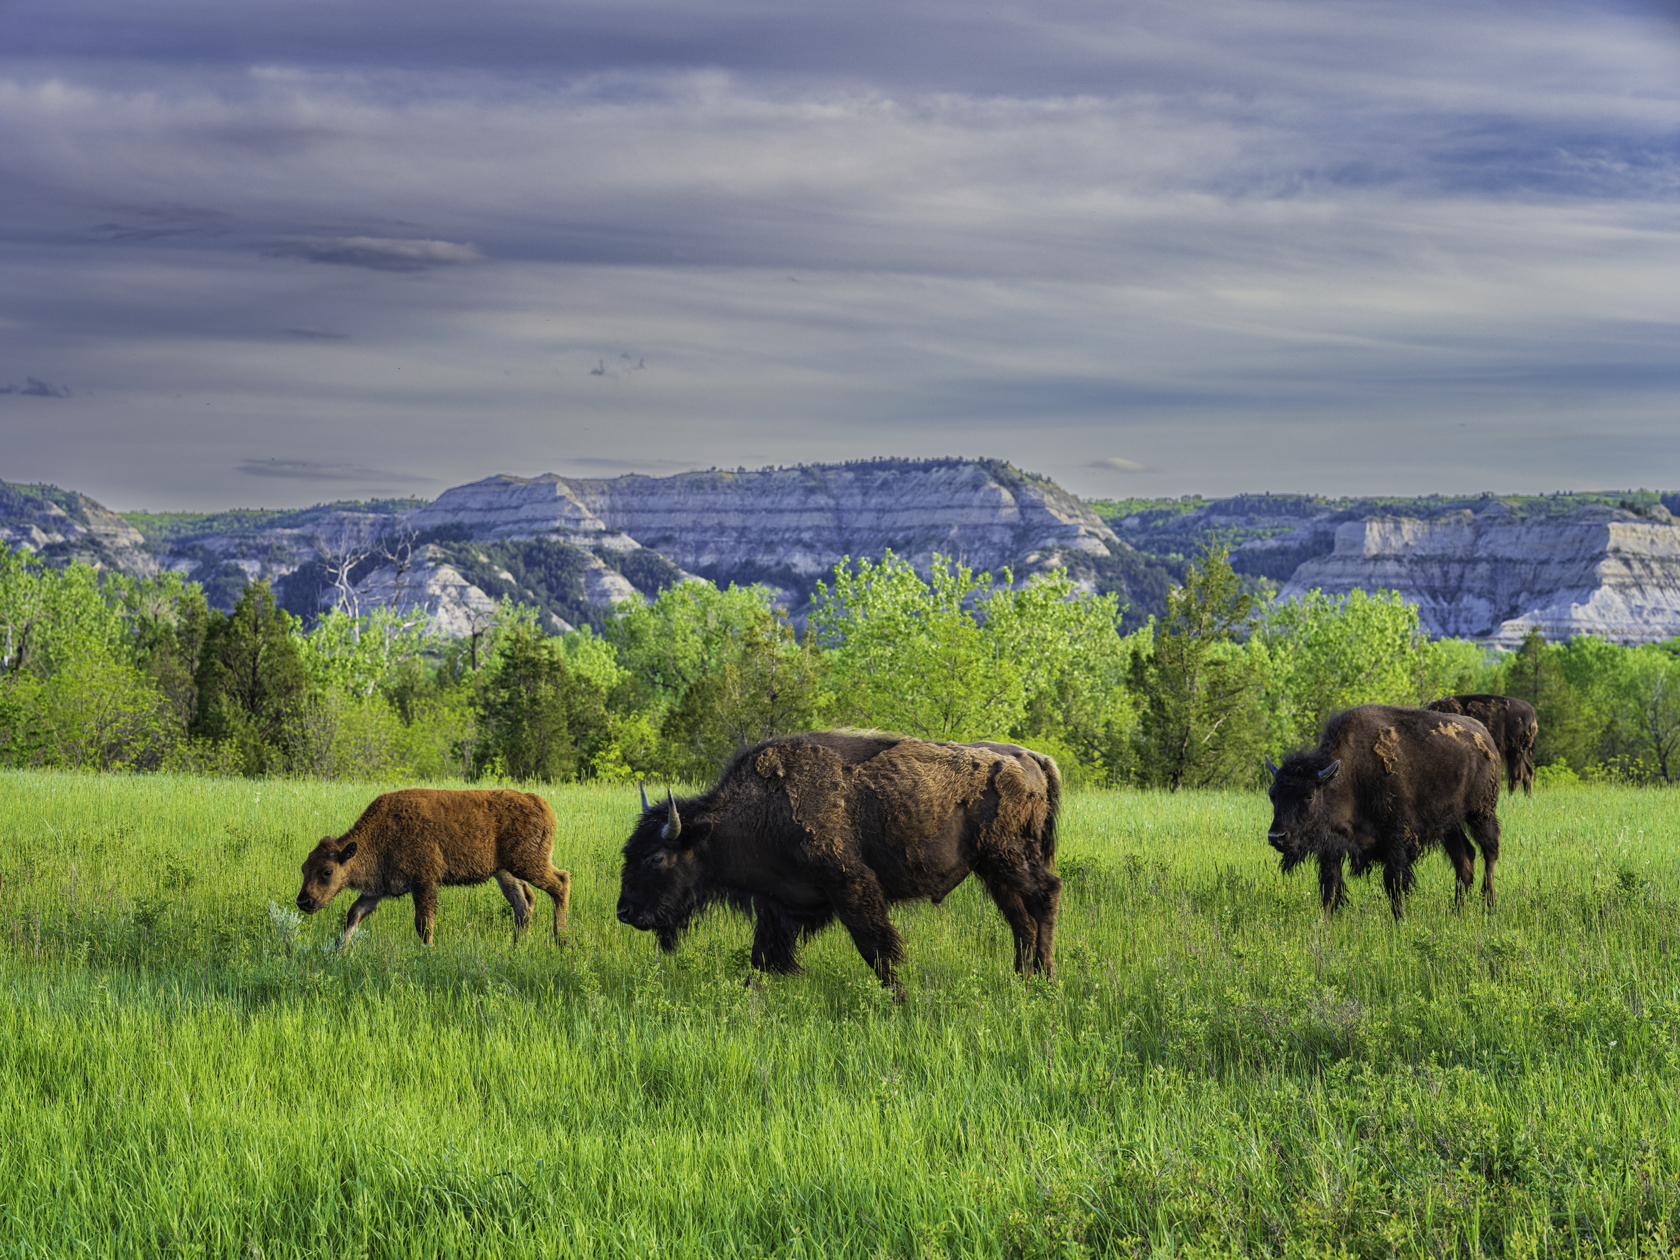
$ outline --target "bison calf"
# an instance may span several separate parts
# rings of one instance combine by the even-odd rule
[[[1413,863],[1421,853],[1438,844],[1444,848],[1458,879],[1457,900],[1461,902],[1474,877],[1475,850],[1464,832],[1466,825],[1480,846],[1484,864],[1483,893],[1492,901],[1500,831],[1495,809],[1499,791],[1499,759],[1491,738],[1481,723],[1467,717],[1418,709],[1366,705],[1344,711],[1328,719],[1317,750],[1293,754],[1279,767],[1265,760],[1273,778],[1269,792],[1275,810],[1267,841],[1280,853],[1285,874],[1310,857],[1318,861],[1322,905],[1332,913],[1347,901],[1342,872],[1345,858],[1355,876],[1381,864],[1394,917],[1401,917],[1405,895],[1414,886]]]
[[[625,847],[618,920],[656,935],[662,949],[671,950],[694,913],[720,901],[752,914],[756,922],[750,961],[758,969],[781,973],[797,972],[796,944],[838,918],[884,986],[900,992],[893,965],[903,960],[902,941],[888,917],[889,904],[926,897],[937,903],[973,872],[980,877],[1014,933],[1016,970],[1051,975],[1060,880],[1055,873],[1056,831],[1061,782],[1053,759],[1014,745],[983,743],[960,745],[848,732],[827,732],[777,738],[742,752],[708,793],[651,807],[643,794],[641,816]]]
[[[551,864],[555,816],[546,801],[533,794],[504,790],[449,790],[411,788],[378,796],[342,838],[324,837],[302,863],[303,884],[295,903],[307,915],[322,909],[346,886],[360,893],[347,914],[342,941],[348,943],[358,923],[372,913],[383,898],[413,894],[416,930],[425,944],[431,945],[440,885],[474,885],[494,877],[515,915],[517,940],[528,927],[535,907],[534,885],[549,893],[554,905],[554,935],[557,940],[567,921],[570,875]]]

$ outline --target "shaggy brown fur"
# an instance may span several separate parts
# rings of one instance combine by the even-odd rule
[[[1402,916],[1404,896],[1414,885],[1412,866],[1419,854],[1439,843],[1455,870],[1459,903],[1474,880],[1475,849],[1463,831],[1466,826],[1480,847],[1484,865],[1483,893],[1490,902],[1494,896],[1494,871],[1499,849],[1499,825],[1495,811],[1499,792],[1499,759],[1491,734],[1473,718],[1427,710],[1368,705],[1343,711],[1327,721],[1318,750],[1295,754],[1271,769],[1274,817],[1267,841],[1281,854],[1285,873],[1310,857],[1318,860],[1323,908],[1332,913],[1347,901],[1342,872],[1344,857],[1355,876],[1380,863],[1395,918]]]
[[[1507,773],[1507,791],[1513,794],[1520,782],[1526,795],[1531,795],[1534,777],[1533,755],[1538,733],[1536,709],[1525,701],[1508,696],[1485,694],[1464,694],[1441,698],[1426,705],[1427,710],[1464,715],[1473,718],[1486,727],[1502,755]]]
[[[450,790],[411,788],[378,796],[342,838],[324,837],[302,864],[303,885],[297,898],[298,908],[309,915],[323,908],[346,886],[361,894],[348,912],[342,940],[348,943],[358,923],[374,911],[382,899],[413,894],[416,930],[425,944],[431,945],[440,885],[472,885],[494,878],[515,914],[516,941],[528,927],[535,907],[533,884],[550,894],[554,907],[554,935],[557,940],[567,924],[570,876],[550,863],[556,818],[545,800],[533,794],[504,790]]]
[[[696,911],[719,900],[754,915],[753,963],[761,971],[797,972],[796,944],[837,917],[847,927],[862,956],[889,988],[900,989],[893,968],[903,957],[903,945],[887,914],[889,904],[926,897],[938,903],[972,871],[979,875],[1014,931],[1017,971],[1054,972],[1054,933],[1061,883],[1053,871],[1061,780],[1053,759],[1014,745],[983,743],[960,745],[848,732],[828,732],[777,738],[743,752],[705,796],[647,806],[624,850],[619,919],[657,934],[662,948],[671,949]]]

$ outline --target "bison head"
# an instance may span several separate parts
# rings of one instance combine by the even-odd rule
[[[701,865],[693,844],[711,827],[691,821],[685,826],[681,811],[692,803],[677,803],[669,792],[665,806],[650,806],[643,789],[641,817],[624,848],[617,919],[640,930],[655,931],[661,950],[673,951],[682,932],[700,905]]]
[[[1268,792],[1274,812],[1267,842],[1281,854],[1283,871],[1288,871],[1314,852],[1313,839],[1321,824],[1320,809],[1321,792],[1338,776],[1342,763],[1315,751],[1292,755],[1279,767],[1266,758],[1264,763],[1273,778]]]
[[[302,865],[302,886],[295,902],[303,913],[312,914],[328,905],[347,882],[348,874],[346,864],[356,853],[359,845],[353,841],[341,848],[333,838],[327,837],[322,839],[306,858]]]

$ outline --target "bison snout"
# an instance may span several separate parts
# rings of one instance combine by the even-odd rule
[[[1286,849],[1289,836],[1288,831],[1269,831],[1268,836],[1268,843],[1277,850],[1282,851]]]
[[[312,914],[319,908],[314,900],[300,893],[296,899],[296,903],[300,911],[306,914]]]

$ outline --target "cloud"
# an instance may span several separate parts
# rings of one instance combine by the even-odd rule
[[[475,245],[433,240],[396,239],[362,236],[336,237],[302,236],[283,240],[264,252],[270,256],[396,272],[415,272],[439,267],[477,263],[485,260],[485,256]]]
[[[237,471],[250,476],[287,480],[349,482],[391,484],[410,484],[416,479],[408,475],[344,463],[330,463],[298,459],[271,459],[264,460],[248,459],[239,464]]]
[[[1090,461],[1087,467],[1109,471],[1125,473],[1138,473],[1151,471],[1146,465],[1117,456],[1100,458]]]
[[[291,327],[284,330],[288,335],[305,340],[328,341],[345,340],[349,336],[345,333],[310,327]]]
[[[21,387],[11,384],[0,387],[0,394],[5,394],[49,398],[67,398],[71,396],[71,390],[67,387],[53,385],[34,377],[27,377],[25,385]]]

